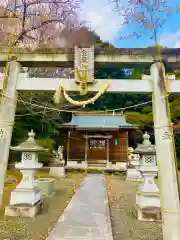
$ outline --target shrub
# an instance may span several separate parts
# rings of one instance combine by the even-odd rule
[[[10,150],[9,157],[8,164],[14,164],[16,162],[20,162],[21,160],[21,152],[11,151]]]
[[[48,166],[53,157],[52,151],[53,151],[55,143],[56,142],[51,139],[46,139],[46,138],[44,139],[38,139],[36,140],[38,145],[39,145],[45,148],[45,149],[49,149],[47,151],[39,153],[39,162],[43,163],[44,166]]]
[[[180,157],[177,161],[177,166],[180,171]]]
[[[145,106],[142,110],[141,112],[144,114],[147,114],[152,112],[152,106]]]
[[[48,149],[48,152],[52,152],[53,148],[54,150],[55,141],[54,141],[51,139],[44,138],[46,139],[41,138],[43,139],[38,139],[36,140],[37,144],[45,148],[46,149]]]
[[[50,152],[41,152],[43,153],[39,153],[38,158],[40,163],[43,163],[43,166],[49,166],[49,164],[51,161],[53,157],[53,154]]]

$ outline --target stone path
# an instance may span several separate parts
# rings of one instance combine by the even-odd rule
[[[89,174],[84,180],[79,189],[74,196],[65,210],[63,214],[59,219],[53,230],[51,231],[47,240],[113,240],[112,233],[110,218],[108,201],[106,187],[105,178],[103,174]]]

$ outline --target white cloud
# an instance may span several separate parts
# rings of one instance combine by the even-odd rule
[[[180,48],[180,29],[177,30],[177,31],[173,33],[169,33],[167,32],[163,33],[160,37],[160,45],[167,47],[174,48]]]
[[[81,9],[81,19],[88,22],[87,25],[99,35],[102,40],[112,42],[116,37],[119,31],[122,27],[120,24],[122,22],[122,18],[117,15],[114,11],[113,8],[113,4],[108,4],[109,0],[85,0],[82,8]]]

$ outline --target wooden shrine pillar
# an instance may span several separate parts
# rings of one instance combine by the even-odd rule
[[[126,157],[126,161],[128,161],[128,154],[129,140],[129,132],[127,130],[126,132],[127,146]]]
[[[88,153],[88,137],[86,133],[85,140],[85,164],[88,165],[87,159]]]
[[[108,167],[110,165],[109,158],[109,138],[107,138],[106,141],[107,145],[106,143],[107,156],[107,161],[106,166]]]
[[[70,153],[70,129],[68,132],[67,148],[67,164],[68,164]]]

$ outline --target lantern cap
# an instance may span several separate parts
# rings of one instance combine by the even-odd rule
[[[136,153],[143,154],[143,153],[146,154],[150,154],[154,155],[156,153],[156,149],[155,145],[152,145],[149,139],[150,139],[150,136],[147,132],[147,130],[143,136],[143,143],[138,145],[134,152]]]
[[[35,134],[33,130],[31,130],[28,134],[28,139],[22,143],[17,146],[14,147],[12,146],[9,148],[14,151],[25,152],[39,152],[46,151],[46,149],[38,145],[35,139],[34,140]]]

